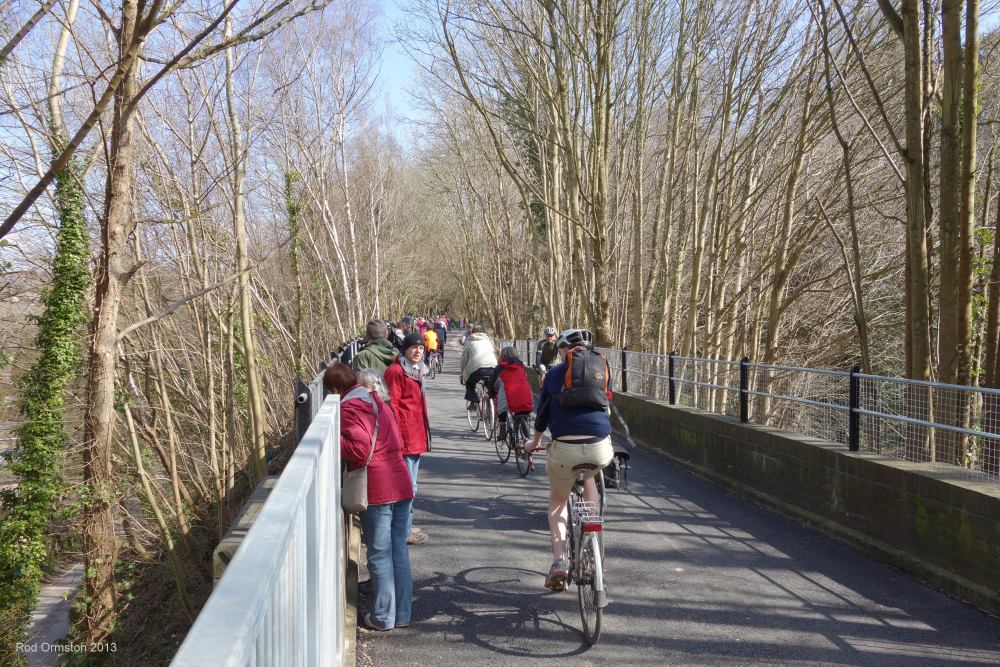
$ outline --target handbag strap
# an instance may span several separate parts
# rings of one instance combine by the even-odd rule
[[[371,448],[370,452],[365,464],[365,468],[368,466],[373,456],[375,450],[379,426],[379,410],[377,402],[378,401],[372,400],[371,404],[374,411],[374,425]]]
[[[379,426],[378,418],[379,414],[378,401],[374,399],[368,390],[359,386],[346,394],[341,400],[342,403],[351,400],[361,400],[370,404],[373,409],[375,418],[372,436],[371,448],[364,467],[369,465],[375,450]]]

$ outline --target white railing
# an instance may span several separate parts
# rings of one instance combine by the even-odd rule
[[[171,664],[175,667],[231,666],[336,665],[355,662],[353,655],[345,662],[346,565],[347,561],[345,526],[340,506],[340,426],[339,397],[331,395],[324,401],[245,538],[195,622]]]

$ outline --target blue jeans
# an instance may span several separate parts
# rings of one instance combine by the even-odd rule
[[[417,481],[420,458],[419,454],[415,455],[404,455],[403,458],[409,472],[412,481],[414,496],[416,496],[417,488]],[[413,511],[411,502],[410,519],[407,528],[407,536],[412,529],[412,519]]]
[[[412,578],[408,550],[406,543],[411,519],[412,499],[379,505],[372,505],[360,515],[365,543],[367,548],[367,561],[373,587],[374,600],[371,619],[380,627],[387,629],[410,623],[412,606]]]

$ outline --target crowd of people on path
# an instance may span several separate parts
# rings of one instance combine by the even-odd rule
[[[334,363],[325,370],[322,381],[327,392],[341,396],[341,457],[351,471],[367,466],[368,508],[359,513],[370,579],[359,586],[372,597],[371,611],[360,620],[367,629],[385,631],[410,625],[412,610],[412,579],[408,547],[426,543],[428,534],[413,524],[413,505],[417,492],[421,456],[431,451],[432,441],[426,395],[429,352],[443,353],[451,323],[447,317],[431,319],[404,317],[397,323],[375,319],[367,323],[362,347],[351,357]],[[593,501],[597,491],[592,477],[613,458],[608,411],[610,376],[606,361],[602,376],[590,331],[570,328],[557,337],[554,327],[546,327],[536,350],[535,367],[542,379],[536,407],[525,366],[514,347],[505,347],[497,358],[495,345],[481,324],[471,324],[463,318],[456,323],[463,334],[459,375],[470,411],[476,409],[475,385],[484,379],[498,406],[499,428],[506,428],[507,415],[535,415],[534,436],[524,445],[527,452],[539,450],[544,431],[551,431],[546,470],[549,486],[548,516],[553,560],[544,587],[557,591],[565,588],[567,573],[565,545],[567,527],[566,500],[576,475],[573,467],[587,462],[598,466],[585,482],[584,497]]]

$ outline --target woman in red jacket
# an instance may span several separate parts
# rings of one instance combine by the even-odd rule
[[[372,611],[363,618],[364,625],[375,630],[388,630],[409,625],[412,605],[412,577],[406,540],[411,519],[413,488],[408,470],[402,458],[402,441],[393,412],[376,394],[358,384],[356,375],[347,364],[336,363],[325,370],[323,381],[327,392],[341,395],[340,433],[342,458],[351,470],[361,467],[368,461],[367,478],[368,508],[360,515],[374,597]]]
[[[424,340],[420,333],[410,332],[404,339],[400,354],[384,373],[384,380],[389,393],[392,407],[398,422],[403,442],[403,458],[411,475],[414,494],[416,493],[420,455],[431,450],[431,440],[427,407],[424,390],[424,382],[429,369],[423,362]],[[411,527],[411,533],[407,540],[407,544],[422,544],[428,539],[425,532]]]

